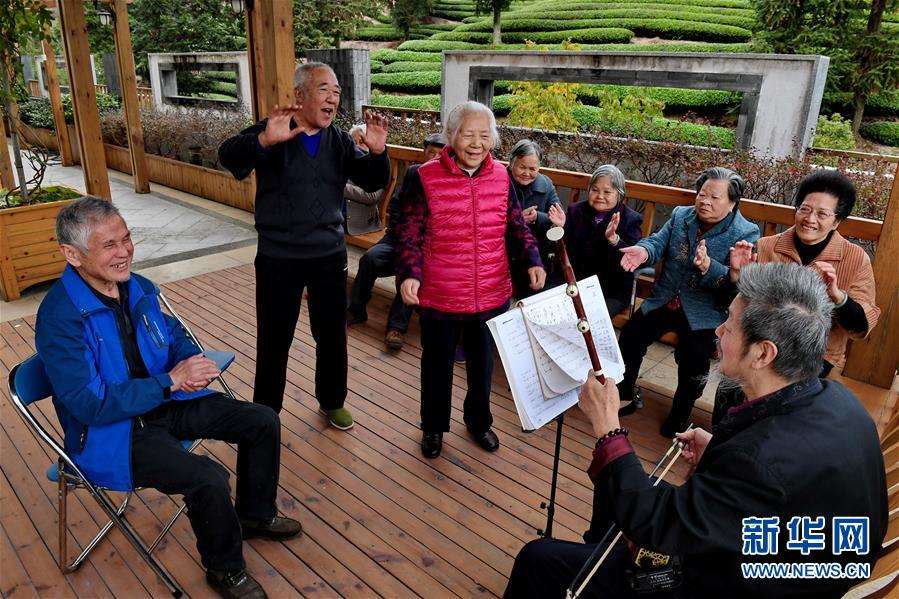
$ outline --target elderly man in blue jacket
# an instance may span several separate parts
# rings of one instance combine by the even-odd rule
[[[286,539],[302,533],[298,521],[277,516],[276,499],[279,469],[280,425],[277,414],[266,406],[239,401],[206,388],[220,373],[215,363],[204,355],[175,319],[161,312],[156,285],[130,271],[134,249],[127,224],[110,201],[85,196],[59,212],[56,227],[57,237],[68,266],[42,302],[37,315],[36,346],[53,388],[53,401],[65,435],[65,448],[93,483],[121,492],[137,487],[151,487],[167,494],[183,494],[209,584],[223,597],[265,597],[265,592],[245,570],[241,539],[256,537]],[[231,505],[228,470],[208,457],[188,452],[182,441],[210,438],[238,444],[236,504]]]

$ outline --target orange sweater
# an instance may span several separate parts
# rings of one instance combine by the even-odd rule
[[[837,232],[834,232],[829,242],[815,260],[833,264],[836,271],[838,286],[863,308],[868,322],[868,333],[876,326],[881,310],[875,305],[875,281],[869,257],[861,247],[848,241]],[[758,259],[760,263],[773,262],[802,264],[794,240],[794,228],[792,227],[781,234],[758,239]],[[837,368],[841,368],[845,361],[846,344],[850,338],[862,338],[863,336],[846,330],[834,320],[824,358]]]

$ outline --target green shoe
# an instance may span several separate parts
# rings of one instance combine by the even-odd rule
[[[339,408],[332,410],[325,410],[320,407],[319,412],[328,418],[330,425],[341,430],[350,430],[354,425],[353,417],[347,408]]]

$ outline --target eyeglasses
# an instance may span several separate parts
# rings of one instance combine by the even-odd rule
[[[805,205],[801,205],[797,210],[798,213],[804,216],[810,216],[813,212],[818,220],[826,220],[830,218],[835,216],[835,212],[830,210],[822,209],[816,210],[809,206]]]

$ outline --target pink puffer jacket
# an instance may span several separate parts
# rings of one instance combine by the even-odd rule
[[[437,159],[427,162],[418,169],[428,207],[424,247],[423,279],[419,292],[421,306],[452,313],[478,313],[501,306],[511,297],[512,289],[505,239],[507,227],[510,179],[505,166],[494,161],[490,154],[473,177],[461,170],[450,154],[451,149],[448,145]]]

